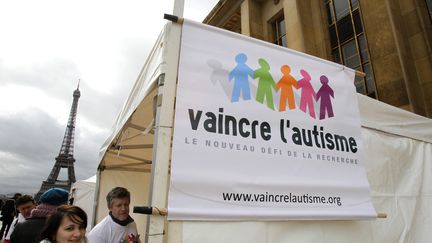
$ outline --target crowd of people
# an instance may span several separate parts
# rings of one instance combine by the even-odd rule
[[[1,207],[1,217],[2,225],[0,236],[4,243],[99,243],[141,243],[137,230],[136,224],[129,214],[130,193],[126,188],[120,187],[115,187],[108,193],[106,197],[109,214],[86,235],[86,231],[88,220],[86,212],[78,206],[68,205],[69,192],[60,188],[51,188],[41,195],[37,204],[31,195],[27,195],[15,194],[13,198],[6,200]]]

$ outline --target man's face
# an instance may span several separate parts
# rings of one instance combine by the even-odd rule
[[[117,219],[122,221],[127,219],[129,214],[129,206],[130,202],[128,198],[126,197],[124,198],[114,198],[112,201],[111,207],[109,209],[112,213],[113,216]]]
[[[17,206],[18,211],[26,218],[30,217],[31,211],[33,209],[36,207],[34,203],[32,202],[27,202],[27,203]]]

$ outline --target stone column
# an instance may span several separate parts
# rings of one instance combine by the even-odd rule
[[[244,0],[241,5],[241,30],[242,34],[259,39],[264,40],[263,30],[262,15],[260,3],[256,1],[252,0]]]

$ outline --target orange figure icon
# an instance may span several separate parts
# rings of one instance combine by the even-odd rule
[[[296,108],[293,90],[293,87],[297,89],[298,89],[297,80],[296,82],[295,78],[290,75],[291,70],[289,66],[288,65],[284,65],[281,67],[281,71],[283,74],[282,78],[279,80],[276,86],[276,91],[282,90],[281,91],[279,110],[280,112],[286,110],[286,104],[288,100],[288,106],[290,110],[291,110]]]

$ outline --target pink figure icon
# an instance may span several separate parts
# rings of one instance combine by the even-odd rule
[[[316,100],[316,94],[310,82],[311,78],[307,71],[306,71],[302,69],[300,72],[303,77],[302,79],[297,82],[298,86],[301,91],[300,108],[303,112],[307,113],[306,109],[308,108],[310,116],[313,118],[315,118],[314,104],[314,100]]]
[[[328,85],[329,80],[328,79],[325,75],[320,76],[320,81],[322,85],[320,89],[318,91],[316,97],[317,97],[317,101],[320,100],[320,120],[324,119],[325,117],[326,111],[329,118],[334,116],[332,106],[331,100],[330,96],[334,98],[334,92],[332,88]]]

